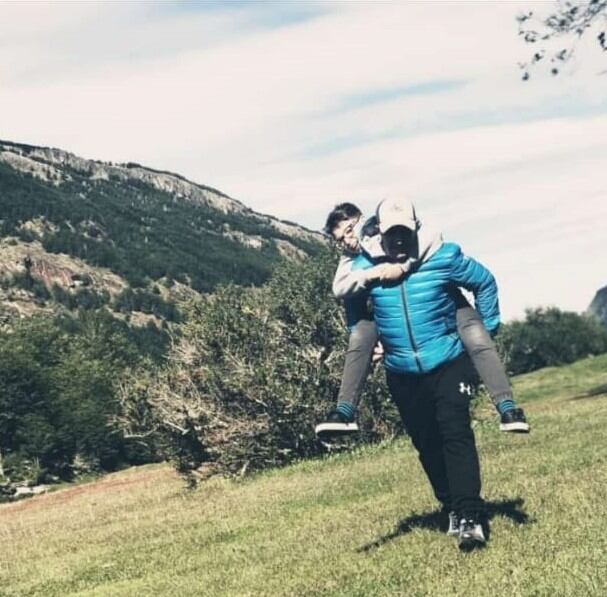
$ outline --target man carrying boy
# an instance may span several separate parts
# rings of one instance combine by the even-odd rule
[[[417,242],[417,256],[409,256],[403,263],[387,263],[375,217],[364,221],[361,211],[352,203],[342,203],[334,208],[328,217],[325,229],[342,249],[343,254],[336,272],[333,284],[334,294],[345,301],[347,323],[351,331],[336,409],[330,413],[325,420],[316,426],[316,433],[322,439],[328,440],[334,437],[358,431],[356,413],[359,406],[364,382],[370,369],[372,353],[378,339],[375,323],[367,307],[367,289],[373,283],[395,281],[402,279],[411,267],[430,258],[442,244],[442,236],[422,226],[415,214],[414,207],[410,206]],[[472,308],[457,288],[452,288],[449,293],[457,307],[457,331],[500,416],[500,430],[511,432],[529,432],[529,427],[522,409],[516,408],[508,378],[495,346],[476,310]],[[361,252],[375,260],[377,264],[367,269],[353,269],[353,264]]]
[[[421,463],[437,498],[450,514],[450,534],[457,534],[459,547],[465,551],[485,543],[481,520],[484,507],[480,492],[480,468],[470,418],[469,407],[475,374],[470,360],[456,331],[456,306],[451,295],[454,288],[463,287],[473,293],[479,314],[487,330],[495,331],[499,324],[499,309],[495,279],[485,267],[471,258],[464,256],[459,246],[453,243],[442,243],[426,260],[421,260],[416,217],[412,206],[405,201],[386,200],[379,205],[377,213],[378,225],[385,254],[392,263],[403,265],[412,260],[405,275],[398,281],[374,281],[367,290],[373,304],[375,323],[385,351],[384,362],[389,390],[420,458]],[[377,260],[361,253],[353,262],[352,271],[368,270],[377,265]]]

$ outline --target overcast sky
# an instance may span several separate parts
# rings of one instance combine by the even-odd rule
[[[597,289],[607,284],[607,74],[607,61],[591,38],[577,49],[577,57],[558,78],[541,69],[525,84],[516,62],[528,58],[530,50],[518,37],[515,16],[523,9],[547,10],[552,2],[486,1],[429,1],[419,2],[0,2],[0,138],[65,149],[85,157],[119,162],[132,161],[182,174],[195,181],[215,187],[255,209],[320,230],[332,205],[348,199],[370,212],[383,197],[399,194],[412,198],[423,221],[437,228],[493,270],[499,282],[504,319],[523,316],[525,307],[547,305],[580,311],[587,307]]]

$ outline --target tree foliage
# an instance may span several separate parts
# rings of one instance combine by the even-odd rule
[[[527,310],[525,320],[512,322],[502,326],[497,339],[508,369],[513,374],[527,373],[548,366],[556,366],[573,362],[582,358],[607,352],[607,331],[596,318],[571,312],[565,312],[553,307],[531,309]]]
[[[182,473],[200,468],[231,473],[284,464],[295,459],[320,454],[324,449],[313,434],[314,425],[335,403],[342,371],[346,334],[341,308],[331,295],[330,284],[335,265],[335,255],[325,253],[302,264],[285,263],[278,268],[268,284],[258,289],[228,285],[190,305],[180,338],[170,352],[169,365],[162,371],[135,376],[135,381],[123,387],[124,424],[131,436],[156,435],[164,446],[165,454],[174,461]],[[363,441],[391,436],[398,427],[398,417],[390,405],[380,369],[370,380],[366,388],[362,418],[364,430]]]
[[[116,394],[116,382],[140,362],[147,348],[136,332],[107,313],[80,312],[78,316],[52,318],[39,316],[19,322],[15,327],[0,334],[0,453],[4,482],[32,482],[71,478],[80,472],[113,470],[122,465],[147,461],[153,457],[148,446],[144,449],[125,440],[116,422],[120,407]]]
[[[553,75],[557,75],[564,64],[574,55],[577,44],[581,38],[592,31],[596,36],[597,42],[603,51],[607,51],[607,0],[579,0],[575,1],[559,1],[552,12],[547,17],[537,18],[533,11],[520,14],[517,19],[519,26],[519,34],[526,43],[535,45],[535,49],[530,60],[519,65],[523,71],[523,80],[528,80],[530,76],[530,70],[541,61],[548,63],[550,71]]]

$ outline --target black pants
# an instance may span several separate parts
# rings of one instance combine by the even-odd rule
[[[391,395],[397,406],[403,422],[419,454],[420,460],[437,498],[445,507],[462,515],[476,515],[482,512],[483,504],[480,494],[481,485],[479,461],[473,432],[471,428],[469,408],[471,396],[471,386],[475,380],[475,374],[468,356],[465,354],[431,372],[421,375],[404,375],[387,372],[387,380]]]

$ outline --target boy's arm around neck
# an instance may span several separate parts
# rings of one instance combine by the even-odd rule
[[[366,290],[371,283],[377,279],[377,273],[373,267],[363,268],[355,267],[355,261],[358,256],[346,254],[341,257],[333,280],[332,290],[337,299],[343,299],[349,298],[357,295]]]

